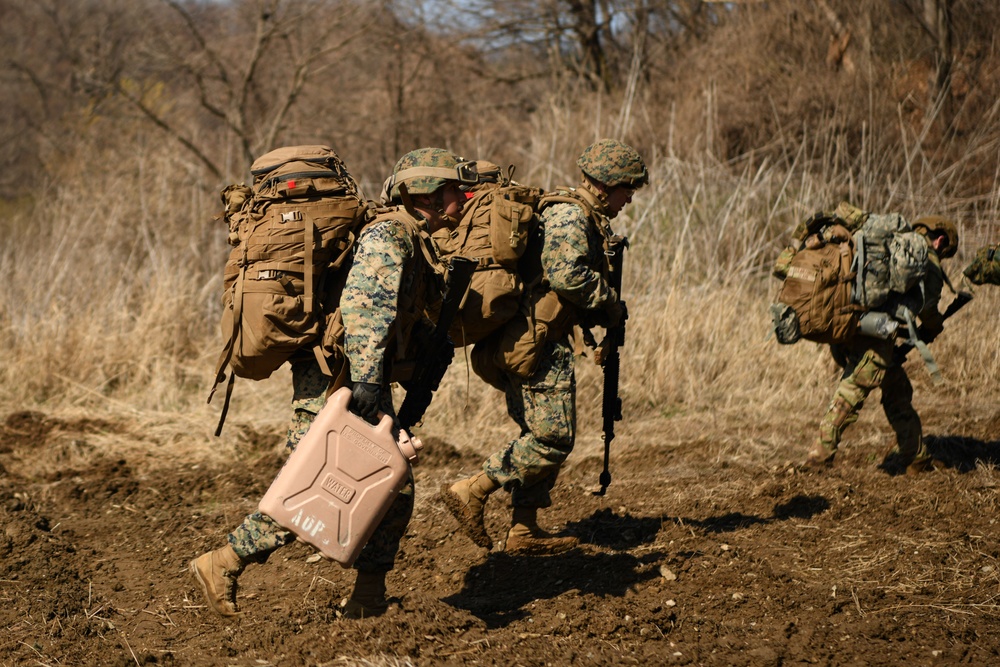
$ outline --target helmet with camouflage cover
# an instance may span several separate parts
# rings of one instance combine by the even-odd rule
[[[649,177],[647,169],[642,158],[635,149],[619,141],[611,139],[602,139],[586,148],[577,161],[579,168],[589,177],[609,187],[623,185],[634,188],[638,188],[648,183]]]
[[[945,246],[937,252],[942,259],[951,257],[955,255],[958,249],[959,239],[957,228],[954,222],[950,219],[942,216],[934,215],[920,217],[913,223],[913,227],[919,232],[922,227],[927,233],[936,232],[945,235],[947,242]]]
[[[475,168],[475,163],[466,161],[449,151],[439,148],[422,148],[411,151],[400,158],[395,165],[387,187],[392,198],[399,198],[399,184],[403,183],[410,194],[416,195],[433,193],[450,181],[454,181],[466,185],[473,185],[479,181]]]

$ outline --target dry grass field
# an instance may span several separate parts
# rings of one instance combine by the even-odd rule
[[[800,219],[847,198],[871,210],[952,215],[963,234],[959,255],[944,264],[955,285],[978,246],[1000,241],[999,57],[992,35],[995,2],[951,1],[954,43],[938,40],[924,2],[647,3],[650,15],[633,15],[634,4],[608,0],[617,18],[603,25],[604,70],[578,54],[570,28],[556,44],[526,43],[579,3],[515,1],[494,17],[490,3],[467,2],[469,17],[498,21],[484,39],[473,22],[432,23],[403,4],[316,0],[310,4],[275,0],[24,3],[0,0],[9,55],[0,66],[6,103],[0,115],[0,486],[0,665],[368,666],[453,665],[990,665],[1000,660],[1000,386],[999,287],[982,287],[931,346],[946,381],[934,386],[916,354],[907,363],[925,436],[940,469],[909,478],[886,459],[894,439],[875,396],[847,435],[836,466],[819,474],[800,467],[838,378],[827,349],[805,342],[782,348],[769,335],[767,307],[777,288],[769,267]],[[399,154],[426,144],[517,165],[517,179],[546,188],[577,181],[574,160],[585,145],[602,136],[621,137],[644,152],[652,180],[614,225],[630,238],[623,291],[630,315],[622,372],[623,421],[617,427],[607,496],[594,496],[602,463],[599,371],[588,357],[577,360],[579,437],[541,522],[580,537],[580,547],[562,556],[535,560],[482,551],[462,536],[436,495],[438,486],[474,471],[486,455],[515,435],[499,394],[475,377],[460,350],[418,433],[426,444],[416,475],[417,507],[388,586],[393,605],[382,618],[351,622],[337,616],[354,576],[295,543],[240,577],[240,618],[226,621],[207,610],[186,570],[188,559],[218,545],[259,499],[280,467],[291,391],[287,368],[262,382],[238,381],[223,434],[214,436],[220,405],[206,402],[220,345],[218,327],[225,230],[215,216],[223,184],[246,177],[247,158],[281,143],[330,143],[372,196]],[[510,512],[499,493],[486,510],[491,535],[502,539]],[[933,92],[944,62],[950,63],[950,85]]]

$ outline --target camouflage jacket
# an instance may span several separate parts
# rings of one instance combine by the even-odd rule
[[[349,362],[352,381],[384,384],[391,379],[387,373],[387,363],[402,366],[404,361],[418,353],[412,344],[414,331],[440,301],[443,289],[442,266],[424,220],[416,220],[399,207],[382,214],[364,229],[357,242],[354,259],[340,302],[345,329],[345,349]]]
[[[586,210],[587,204],[565,203],[559,202],[546,206],[542,212],[540,229],[542,230],[541,265],[548,287],[565,300],[577,307],[586,310],[603,310],[613,298],[611,288],[606,278],[608,267],[604,251],[606,236],[611,237],[610,221],[596,209]]]

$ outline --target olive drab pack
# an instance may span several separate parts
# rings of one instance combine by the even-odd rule
[[[522,295],[526,290],[525,279],[519,272],[518,264],[527,247],[529,237],[538,225],[536,207],[542,195],[541,189],[523,185],[511,180],[513,168],[509,167],[496,183],[485,183],[477,186],[464,206],[460,222],[447,239],[443,239],[439,244],[444,259],[456,255],[475,260],[480,264],[474,273],[464,303],[449,331],[457,347],[477,343],[511,319],[518,311]]]
[[[235,376],[256,380],[267,378],[296,352],[310,349],[325,373],[343,382],[346,368],[342,346],[343,325],[339,317],[339,296],[345,282],[355,239],[368,217],[369,207],[339,156],[328,146],[310,145],[279,148],[260,157],[252,165],[253,186],[231,185],[222,192],[232,249],[224,270],[222,332],[225,345],[217,363],[214,393],[231,369],[225,403],[217,432],[221,432]]]
[[[928,241],[898,213],[870,214],[844,202],[833,212],[819,212],[798,226],[795,234],[799,243],[784,250],[775,265],[774,275],[783,280],[776,301],[770,308],[777,340],[783,344],[792,344],[801,338],[821,343],[844,343],[858,333],[884,338],[894,337],[900,324],[907,324],[913,337],[913,318],[924,306],[922,280],[931,264]]]
[[[865,310],[877,309],[885,304],[892,293],[903,295],[917,285],[928,269],[928,257],[929,247],[923,235],[913,230],[907,221],[897,213],[884,214],[870,214],[854,235],[856,253],[853,268],[856,273],[855,302]]]
[[[990,284],[995,285],[1000,285],[1000,244],[981,247],[977,252],[974,259],[963,271],[963,275],[971,282],[976,285]]]

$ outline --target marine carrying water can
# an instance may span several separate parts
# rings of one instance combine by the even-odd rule
[[[347,567],[352,565],[407,480],[422,443],[396,427],[392,416],[380,413],[380,422],[374,426],[348,410],[352,390],[346,387],[333,392],[259,503],[259,509],[280,525],[317,549],[322,555]]]

